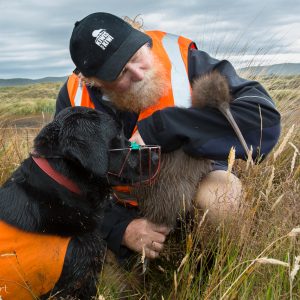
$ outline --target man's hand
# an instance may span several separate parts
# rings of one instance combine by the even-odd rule
[[[145,143],[142,138],[141,135],[140,136],[138,129],[132,136],[129,140],[131,142],[135,142],[140,145],[145,145]]]
[[[155,224],[145,219],[134,219],[127,227],[124,234],[122,244],[134,251],[142,254],[144,249],[145,256],[148,258],[153,259],[158,257],[163,248],[166,237],[169,233],[170,229],[165,226]]]

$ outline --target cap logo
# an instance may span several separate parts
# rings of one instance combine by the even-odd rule
[[[106,32],[106,29],[98,29],[100,30],[95,30],[92,32],[92,36],[96,38],[95,41],[96,44],[103,50],[105,50],[110,43],[111,43],[114,38],[110,34]]]

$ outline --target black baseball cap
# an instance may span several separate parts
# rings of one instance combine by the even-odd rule
[[[122,19],[109,13],[98,12],[89,15],[80,21],[76,21],[70,40],[70,51],[71,57],[76,67],[85,77],[89,77],[93,76],[105,81],[112,81],[116,79],[126,64],[135,53],[139,49],[146,43],[151,42],[151,38],[143,32],[135,29]]]

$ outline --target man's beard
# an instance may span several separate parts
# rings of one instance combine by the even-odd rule
[[[138,113],[158,103],[160,98],[166,95],[170,87],[169,81],[167,80],[166,71],[163,65],[156,59],[155,60],[153,66],[151,69],[145,72],[143,80],[137,82],[133,82],[128,90],[124,92],[118,92],[102,87],[102,90],[104,93],[115,106],[117,109],[128,111],[132,111]]]

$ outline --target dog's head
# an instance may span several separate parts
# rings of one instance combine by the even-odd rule
[[[125,137],[122,131],[120,124],[109,115],[105,113],[92,109],[84,107],[71,107],[63,110],[57,115],[53,121],[44,127],[35,139],[34,144],[35,152],[44,157],[60,157],[79,169],[83,169],[97,177],[106,177],[108,173],[113,174],[122,169],[122,175],[110,177],[110,184],[115,185],[146,180],[146,173],[141,175],[141,166],[149,165],[154,170],[158,164],[157,156],[134,151],[131,151],[130,156],[126,157],[125,152],[121,151],[115,152],[110,149],[125,149],[130,148],[130,142]]]

